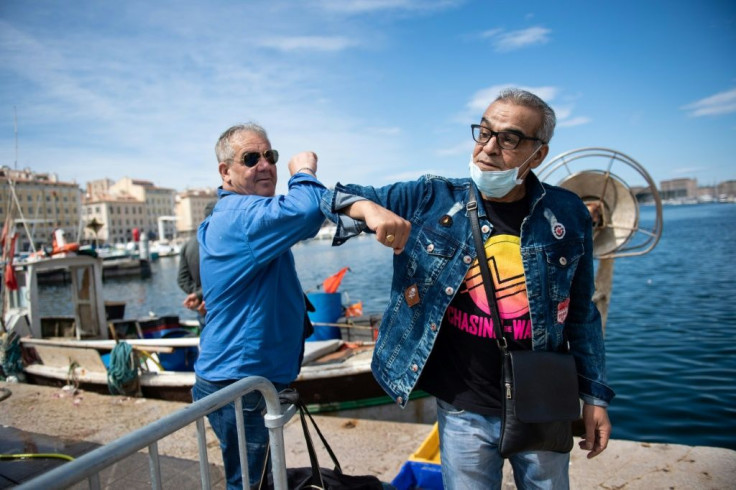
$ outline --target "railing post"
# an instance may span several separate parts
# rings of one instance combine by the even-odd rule
[[[148,446],[149,452],[149,465],[151,480],[152,489],[157,490],[162,490],[161,480],[160,463],[159,458],[157,441]]]
[[[196,424],[198,441],[198,447],[200,467],[200,472],[202,487],[203,490],[208,490],[211,488],[210,483],[209,467],[206,440],[206,435],[204,417],[201,417],[196,420]]]

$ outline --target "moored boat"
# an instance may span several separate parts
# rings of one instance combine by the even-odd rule
[[[195,322],[182,321],[176,316],[124,319],[124,304],[102,301],[103,259],[87,255],[61,257],[14,265],[18,290],[5,290],[6,310],[6,330],[18,336],[25,363],[22,374],[32,383],[60,386],[70,384],[86,390],[108,393],[110,354],[120,342],[126,342],[132,346],[141,396],[180,401],[191,401],[191,388],[194,382],[193,365],[198,353],[199,327]],[[294,386],[315,412],[342,413],[346,411],[383,406],[382,410],[401,412],[383,392],[373,378],[370,368],[374,334],[380,320],[378,315],[339,317],[317,315],[314,322],[317,330],[327,328],[326,338],[305,342],[305,354],[301,372]],[[70,300],[74,314],[66,317],[40,317],[38,276],[47,270],[63,270],[69,277]],[[353,314],[362,313],[355,305],[349,305]],[[342,338],[332,338],[335,329]]]

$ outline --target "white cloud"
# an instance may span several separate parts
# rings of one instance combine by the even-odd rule
[[[437,10],[455,7],[463,2],[463,0],[320,0],[316,3],[324,10],[352,14],[356,14],[390,10],[397,11],[401,10],[408,11],[416,11]]]
[[[591,118],[584,116],[577,116],[577,117],[559,120],[557,126],[558,127],[569,127],[578,126],[590,123],[592,120]]]
[[[513,31],[506,31],[502,29],[494,29],[483,32],[481,37],[490,39],[494,47],[497,52],[508,52],[524,48],[535,45],[541,45],[549,42],[551,30],[543,27],[536,26],[530,28]]]
[[[422,176],[427,174],[438,175],[443,175],[442,173],[437,171],[433,169],[418,169],[414,170],[408,171],[387,175],[383,177],[383,182],[388,182],[411,181],[416,180]]]
[[[358,45],[357,41],[340,36],[294,36],[290,37],[277,37],[265,38],[258,41],[259,46],[270,48],[285,52],[300,51],[313,51],[332,52],[341,51]]]
[[[442,157],[469,154],[472,148],[472,142],[464,141],[452,147],[444,148],[439,149],[435,150],[435,154]],[[468,127],[468,136],[470,136],[470,127]]]
[[[682,110],[688,111],[691,117],[714,116],[736,112],[736,87],[727,91],[721,92],[681,107]]]
[[[496,85],[479,90],[474,93],[466,104],[466,111],[458,117],[459,120],[466,121],[470,118],[474,121],[479,119],[482,114],[488,106],[499,94],[503,90],[509,88],[519,88],[533,93],[541,98],[549,104],[554,100],[559,90],[555,87],[549,86],[541,86],[537,87],[523,86],[513,83]]]
[[[670,171],[674,175],[685,175],[689,176],[708,170],[708,167],[700,166],[694,167],[687,167],[675,168]]]

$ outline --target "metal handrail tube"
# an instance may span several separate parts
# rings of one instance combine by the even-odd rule
[[[267,379],[259,376],[251,376],[238,381],[189,405],[178,411],[81,456],[74,460],[19,485],[17,490],[34,489],[61,489],[66,488],[87,478],[93,489],[95,480],[99,481],[99,473],[109,466],[147,447],[154,447],[157,441],[197,421],[199,427],[203,427],[203,417],[252,391],[259,391],[265,399],[267,412],[266,417],[271,450],[274,490],[287,490],[283,427],[295,412],[291,407],[283,414],[276,389]],[[204,437],[200,435],[199,440],[201,454]],[[239,438],[244,441],[244,435],[239,427]],[[243,478],[243,487],[247,489],[247,479]],[[207,487],[202,477],[203,488]]]

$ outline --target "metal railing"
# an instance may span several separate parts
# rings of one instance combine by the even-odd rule
[[[210,489],[210,481],[204,418],[208,414],[232,402],[235,404],[236,424],[239,437],[239,452],[244,490],[248,488],[249,481],[242,402],[242,396],[251,391],[259,391],[264,397],[266,404],[265,424],[269,431],[273,481],[275,490],[287,490],[283,427],[295,413],[295,405],[289,405],[282,411],[277,391],[271,383],[263,377],[253,376],[238,381],[180,410],[84,455],[18,486],[17,490],[32,489],[62,489],[87,479],[91,490],[100,489],[99,475],[101,471],[147,447],[152,488],[158,490],[162,488],[160,465],[158,451],[158,441],[163,438],[191,424],[196,423],[202,489]]]

